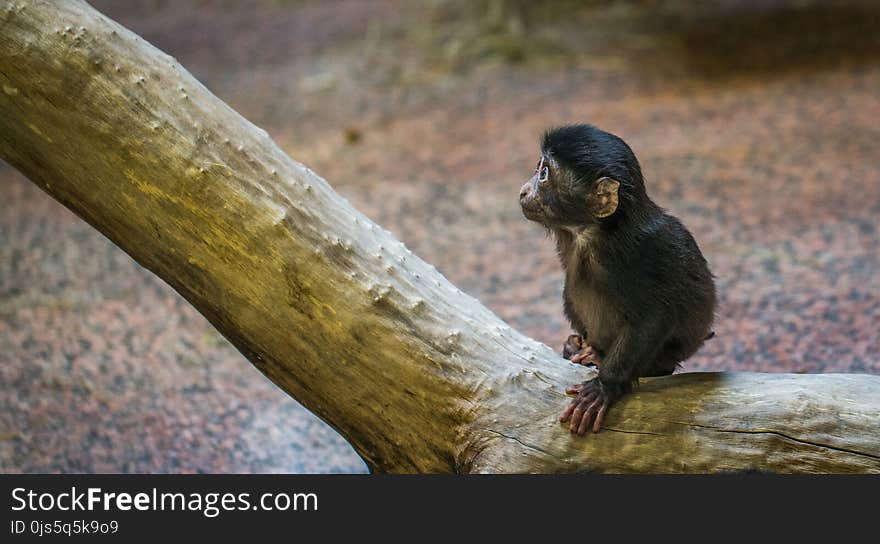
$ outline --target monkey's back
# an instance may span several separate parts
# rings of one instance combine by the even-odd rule
[[[671,243],[663,240],[662,236],[658,242],[671,254],[673,266],[662,279],[659,289],[666,299],[666,310],[664,314],[669,320],[672,336],[659,354],[654,370],[659,374],[671,373],[679,363],[692,356],[711,335],[716,303],[716,292],[713,278],[707,262],[693,237],[686,227],[674,216],[664,214],[663,218],[670,236]]]

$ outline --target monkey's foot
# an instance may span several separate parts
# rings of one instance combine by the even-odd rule
[[[568,337],[563,347],[562,356],[571,361],[586,366],[592,365],[598,367],[601,361],[595,350],[589,345],[585,343],[580,335],[573,334]]]
[[[559,418],[562,423],[570,421],[569,428],[571,432],[583,436],[591,427],[593,433],[597,433],[601,428],[608,408],[611,404],[612,399],[598,378],[583,383],[574,385],[566,389],[566,394],[574,394],[575,397]]]

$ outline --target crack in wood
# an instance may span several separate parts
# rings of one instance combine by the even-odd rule
[[[726,433],[753,434],[772,434],[798,443],[845,453],[862,456],[880,461],[880,455],[877,455],[848,448],[839,447],[827,444],[801,439],[778,431],[767,429],[756,429],[752,430],[740,429],[724,429],[715,427],[708,425],[699,425],[701,424],[672,421],[671,423],[692,427],[702,428],[717,432]]]
[[[485,429],[488,431],[495,434],[507,439],[512,440],[531,450],[537,451],[545,455],[552,456],[551,453],[539,447],[528,444],[524,442],[518,438],[514,436],[508,435],[499,431],[492,429]]]
[[[664,433],[658,433],[646,431],[635,431],[622,429],[618,429],[609,427],[602,427],[602,431],[606,431],[617,432],[628,434],[648,435],[659,436],[664,436]]]

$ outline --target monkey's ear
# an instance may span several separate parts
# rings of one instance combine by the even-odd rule
[[[603,177],[597,181],[594,189],[588,199],[592,213],[598,218],[605,218],[610,216],[617,210],[619,201],[618,196],[620,182],[608,177]]]

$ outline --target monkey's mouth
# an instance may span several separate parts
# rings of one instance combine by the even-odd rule
[[[524,202],[520,201],[522,212],[525,218],[529,220],[538,222],[543,223],[545,219],[545,215],[543,209],[539,205],[537,206],[528,202]]]

